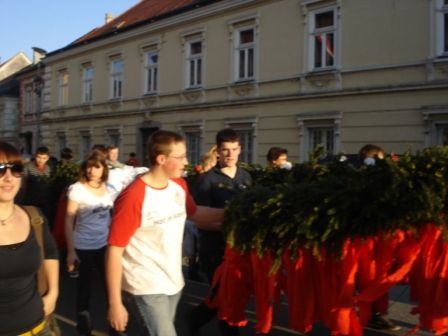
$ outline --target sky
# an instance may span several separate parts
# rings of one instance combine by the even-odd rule
[[[104,24],[106,13],[111,13],[115,17],[121,14],[139,2],[139,0],[0,0],[0,64],[6,61],[22,50],[32,61],[32,47],[38,47],[50,52],[64,47],[91,30]]]

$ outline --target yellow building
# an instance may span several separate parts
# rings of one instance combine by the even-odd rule
[[[273,145],[286,147],[293,162],[306,160],[310,151],[318,144],[323,143],[329,153],[355,153],[366,143],[376,143],[388,151],[402,152],[410,146],[415,150],[431,145],[448,143],[448,0],[217,0],[213,1],[177,0],[143,0],[123,14],[89,33],[62,49],[49,53],[45,59],[42,124],[41,128],[43,140],[56,154],[61,147],[70,146],[80,158],[96,143],[119,145],[123,159],[134,150],[143,161],[146,139],[158,127],[183,132],[187,139],[190,163],[198,162],[200,154],[213,144],[216,131],[230,126],[242,134],[242,161],[264,163],[267,150]]]

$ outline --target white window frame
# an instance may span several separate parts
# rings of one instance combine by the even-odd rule
[[[203,57],[204,45],[202,39],[195,39],[187,42],[186,63],[185,62],[186,76],[186,88],[198,88],[202,87],[203,83],[203,75],[204,61]],[[200,43],[201,47],[201,52],[196,54],[192,54],[192,46],[197,43]]]
[[[257,155],[256,150],[257,125],[258,121],[257,118],[248,118],[250,119],[232,120],[228,120],[225,122],[226,126],[233,129],[240,137],[241,153],[239,158],[239,162],[244,162],[250,164],[256,162]]]
[[[91,103],[93,100],[93,79],[94,73],[93,66],[91,65],[86,65],[82,67],[82,102],[85,103]]]
[[[436,57],[448,57],[448,36],[444,36],[447,29],[448,28],[444,25],[448,25],[448,5],[447,3],[446,5],[444,0],[436,0]],[[445,41],[447,42],[445,46]],[[446,16],[447,20],[445,21]]]
[[[144,94],[153,94],[158,92],[159,72],[159,59],[160,55],[158,50],[150,50],[144,52],[144,74],[145,72],[144,79]],[[157,56],[157,62],[151,64],[150,60],[152,56]]]
[[[234,30],[234,78],[235,82],[246,81],[250,81],[255,80],[256,76],[257,62],[257,32],[256,25],[250,25],[239,27]],[[241,43],[241,33],[248,30],[252,30],[253,34],[253,41],[248,43]],[[251,50],[252,52],[252,73],[249,73],[250,55]],[[243,73],[241,74],[240,70],[241,66],[243,61]],[[241,53],[243,53],[243,59],[241,59]]]
[[[123,95],[123,89],[124,67],[124,62],[122,58],[112,58],[110,61],[110,99],[121,99]]]
[[[339,153],[340,143],[340,125],[342,118],[342,114],[338,112],[318,112],[314,113],[304,113],[297,116],[299,132],[299,162],[304,162],[308,160],[310,155],[314,148],[311,148],[311,143],[310,139],[314,130],[319,129],[324,130],[329,128],[333,130],[333,150],[326,154],[332,155]]]
[[[308,69],[311,71],[318,71],[335,69],[339,61],[338,57],[339,41],[339,33],[338,35],[339,25],[338,10],[336,6],[331,6],[309,11],[308,16]],[[316,47],[316,36],[323,36],[323,40],[327,41],[327,37],[329,34],[333,34],[333,64],[327,63],[326,56],[327,55],[326,48],[322,48],[321,57],[321,65],[317,67],[315,63]],[[316,28],[316,16],[328,12],[333,12],[333,25],[321,28]]]
[[[58,106],[63,106],[68,105],[69,93],[69,74],[67,70],[63,69],[58,71]]]

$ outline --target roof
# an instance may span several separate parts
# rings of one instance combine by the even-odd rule
[[[102,26],[96,28],[84,35],[65,47],[61,49],[52,52],[47,55],[48,56],[85,44],[131,29],[163,19],[207,4],[214,3],[221,0],[141,0],[141,1],[114,19]]]

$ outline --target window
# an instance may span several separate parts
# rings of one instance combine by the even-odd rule
[[[436,44],[437,48],[437,56],[442,57],[448,57],[448,0],[437,0],[436,19],[436,26],[437,28],[436,32],[437,40]]]
[[[254,79],[255,75],[255,28],[251,27],[247,27],[235,30],[235,55],[234,53],[235,61],[235,75],[236,81],[243,81],[250,80]]]
[[[189,42],[188,45],[187,60],[186,64],[187,72],[187,87],[190,88],[202,87],[202,68],[203,64],[202,45],[202,41],[195,41],[193,42]]]
[[[298,116],[299,140],[299,159],[301,163],[308,160],[310,155],[319,145],[323,146],[326,154],[331,155],[335,154],[339,151],[340,135],[340,125],[342,118],[342,114],[338,112],[312,112],[308,113],[302,113]]]
[[[235,129],[238,134],[240,138],[241,152],[239,159],[239,161],[247,163],[253,163],[254,159],[253,150],[253,138],[254,134],[252,129]]]
[[[91,136],[89,131],[81,131],[80,134],[80,156],[82,159],[90,152],[91,144]]]
[[[308,127],[308,153],[313,152],[319,144],[324,147],[325,153],[330,154],[334,154],[334,127]]]
[[[88,103],[92,101],[93,99],[93,68],[90,66],[86,66],[83,68],[82,89],[82,102],[84,103]]]
[[[24,113],[26,114],[30,114],[34,113],[33,106],[33,95],[34,97],[33,87],[32,85],[28,85],[25,87],[24,104]]]
[[[111,97],[112,99],[121,98],[122,96],[123,73],[124,64],[123,60],[119,59],[115,59],[111,61]]]
[[[145,93],[153,93],[157,92],[158,86],[158,63],[159,53],[156,51],[150,51],[145,54]]]
[[[69,86],[68,88],[69,79],[69,75],[67,71],[68,70],[60,70],[58,74],[58,104],[59,106],[63,106],[68,104],[68,96],[69,90],[68,92]]]
[[[422,108],[422,112],[424,123],[424,127],[425,141],[424,145],[427,147],[438,145],[448,145],[448,106],[426,106]]]
[[[118,147],[120,147],[121,139],[120,131],[117,129],[109,129],[106,131],[107,139],[107,144],[110,145],[114,145]]]
[[[336,10],[334,8],[321,9],[310,13],[309,28],[309,52],[310,70],[317,70],[331,68],[335,67],[336,63],[336,52],[335,48],[336,44],[337,22]]]
[[[66,136],[64,132],[56,132],[56,152],[59,156],[60,155],[61,150],[66,147],[67,147],[66,140]]]
[[[200,163],[201,151],[201,146],[200,148],[201,140],[201,132],[199,128],[195,129],[185,129],[184,131],[184,135],[186,140],[187,152],[187,157],[190,164],[198,164]]]

